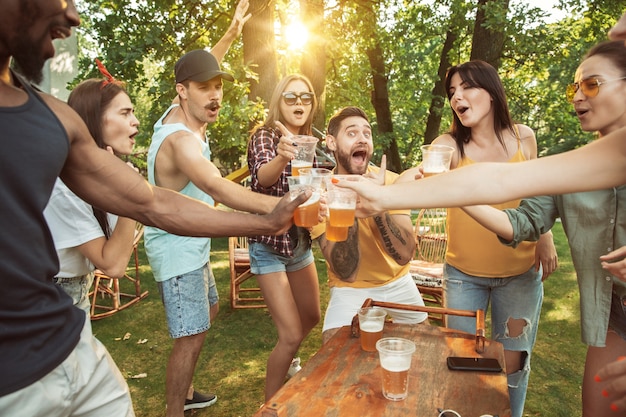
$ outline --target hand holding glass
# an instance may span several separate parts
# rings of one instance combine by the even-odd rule
[[[298,176],[301,168],[310,168],[313,166],[313,162],[315,155],[315,151],[318,140],[317,138],[311,136],[301,135],[293,136],[293,141],[297,147],[295,158],[291,161],[292,171],[292,176]]]
[[[291,176],[293,177],[288,177],[288,181],[291,199],[293,200],[299,193],[309,189],[312,191],[311,197],[299,206],[294,213],[294,225],[302,227],[313,227],[319,222],[320,198],[320,187],[312,185],[311,180],[312,177]]]

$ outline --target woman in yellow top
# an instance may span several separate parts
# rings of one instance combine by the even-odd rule
[[[545,258],[535,257],[536,242],[526,242],[515,249],[503,246],[494,234],[480,225],[459,208],[449,208],[447,221],[448,243],[444,273],[444,285],[446,305],[451,308],[471,310],[482,309],[486,312],[491,302],[492,338],[504,344],[512,417],[521,417],[525,400],[530,368],[530,357],[535,340],[543,297],[541,260],[550,265],[544,267],[546,273],[552,272],[556,257],[551,235],[541,237],[545,240],[540,245],[548,251]],[[446,75],[446,89],[453,113],[453,121],[450,131],[435,139],[433,143],[451,146],[455,149],[452,160],[451,169],[482,162],[517,162],[537,158],[537,145],[533,131],[525,125],[514,124],[510,116],[503,86],[495,68],[485,62],[474,60],[451,68]],[[448,327],[475,333],[475,322],[468,318],[452,316],[448,317]],[[501,209],[519,206],[519,199],[495,206]]]

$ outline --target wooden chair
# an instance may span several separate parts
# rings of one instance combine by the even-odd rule
[[[443,266],[447,246],[446,221],[446,209],[422,209],[419,213],[415,225],[416,257],[410,262],[410,272],[426,304],[442,307],[444,306],[443,277]],[[434,313],[429,313],[429,318],[440,324],[444,325],[445,316]]]
[[[452,315],[467,317],[476,317],[476,340],[475,349],[477,353],[483,353],[485,348],[485,318],[484,311],[479,309],[475,311],[465,310],[451,309],[443,307],[427,306],[419,306],[403,304],[377,301],[367,298],[361,307],[379,307],[387,309],[396,309],[423,312],[430,314],[435,314],[443,316]],[[351,332],[353,337],[359,337],[360,332],[358,318],[358,313],[353,319],[351,325]]]
[[[113,278],[108,276],[99,270],[95,270],[93,288],[89,295],[91,301],[91,320],[96,320],[110,316],[117,312],[135,304],[148,295],[148,291],[141,292],[138,250],[138,245],[143,235],[143,225],[137,222],[133,247],[133,255],[134,265],[131,270],[133,274],[133,277],[127,273],[121,278]],[[123,292],[120,284],[120,280],[125,281],[129,285],[133,292]],[[104,302],[107,298],[109,300],[105,305]],[[98,300],[99,295],[102,300]]]
[[[255,286],[250,280],[256,276],[250,270],[250,258],[248,249],[247,238],[243,237],[229,237],[229,254],[230,276],[230,300],[231,308],[236,309],[262,308],[266,307],[258,285]]]

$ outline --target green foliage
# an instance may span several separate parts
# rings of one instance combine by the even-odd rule
[[[327,119],[336,109],[349,105],[361,106],[369,114],[375,131],[378,127],[371,99],[373,88],[370,64],[365,53],[375,36],[383,51],[394,133],[376,139],[375,162],[379,159],[392,140],[397,141],[403,165],[408,168],[419,161],[419,147],[423,140],[443,44],[448,31],[458,35],[449,59],[454,64],[469,60],[477,2],[460,0],[423,1],[389,0],[366,1],[342,0],[326,3],[323,39],[326,56],[325,112]],[[77,2],[83,18],[80,34],[79,80],[98,75],[92,58],[99,57],[116,77],[126,81],[142,125],[137,144],[146,147],[149,143],[153,125],[174,98],[173,65],[182,53],[193,48],[209,47],[219,39],[228,26],[236,4],[236,0],[220,0],[208,3],[200,0],[94,0]],[[582,132],[571,105],[565,100],[564,92],[584,54],[592,45],[606,38],[607,31],[626,7],[626,0],[564,0],[560,3],[566,15],[561,21],[548,23],[543,12],[520,1],[511,6],[506,16],[500,11],[486,22],[487,26],[504,25],[506,35],[500,68],[514,119],[536,130],[540,155],[558,153],[580,146],[593,138],[592,134]],[[243,62],[243,46],[239,40],[234,43],[225,59],[224,68],[235,74],[237,82],[225,84],[225,101],[218,123],[209,127],[213,152],[224,173],[240,165],[245,155],[249,129],[264,116],[263,103],[248,100],[249,80],[256,77],[253,68],[246,68]],[[298,61],[306,52],[289,52],[281,49],[277,55],[278,66],[285,74],[298,70]],[[296,2],[282,0],[268,3],[276,8],[277,20],[285,24],[298,6]],[[451,116],[447,99],[441,96],[441,133],[448,128]],[[377,16],[375,22],[364,20],[363,7],[372,7]],[[284,39],[276,45],[283,48]]]

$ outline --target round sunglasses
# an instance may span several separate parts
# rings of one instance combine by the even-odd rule
[[[307,92],[297,93],[290,91],[281,93],[284,101],[286,105],[296,105],[298,97],[303,105],[308,105],[312,103],[315,95],[311,92]]]
[[[585,96],[589,98],[593,98],[598,94],[600,86],[607,83],[615,81],[622,80],[626,79],[626,77],[623,77],[605,81],[600,81],[597,77],[592,77],[581,81],[569,84],[566,89],[566,97],[569,102],[572,103],[574,102],[574,97],[578,90],[580,89]]]

